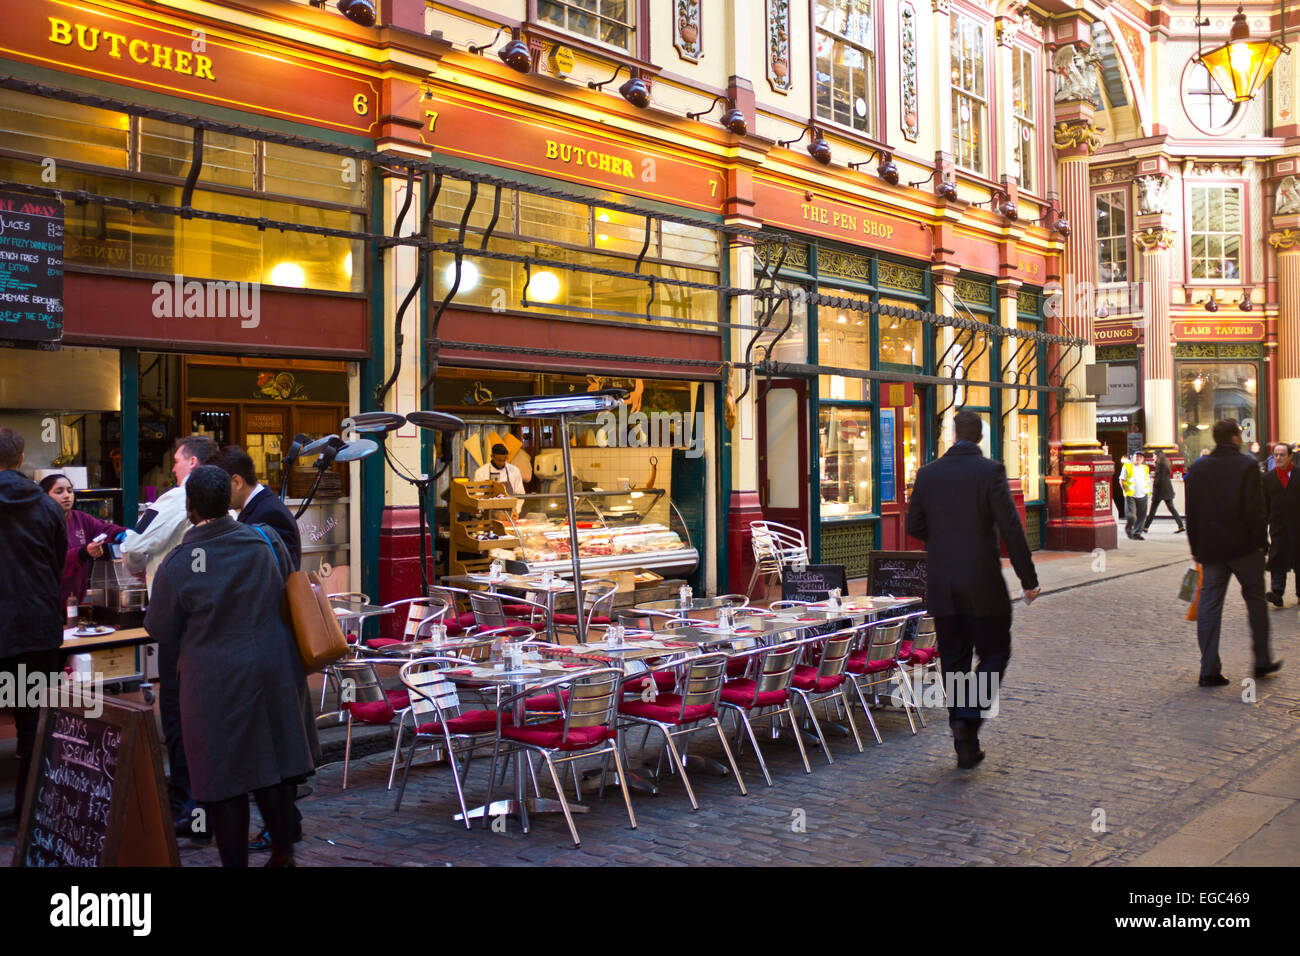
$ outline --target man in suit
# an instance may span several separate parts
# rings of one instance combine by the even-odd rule
[[[1202,567],[1202,580],[1197,613],[1197,634],[1201,657],[1199,686],[1216,687],[1230,684],[1221,671],[1219,648],[1222,609],[1229,579],[1236,576],[1246,602],[1252,638],[1256,678],[1276,672],[1283,662],[1271,660],[1268,618],[1264,586],[1265,556],[1268,544],[1263,485],[1256,458],[1241,452],[1241,430],[1235,419],[1225,419],[1214,424],[1212,434],[1217,447],[1191,465],[1186,477],[1186,501],[1188,537],[1193,557]]]
[[[1027,606],[1039,595],[1039,585],[1027,541],[1008,487],[1004,466],[981,453],[982,422],[976,413],[964,409],[955,415],[956,442],[943,457],[918,470],[908,513],[907,533],[926,542],[928,571],[927,610],[934,617],[945,687],[954,687],[954,678],[961,677],[967,688],[977,687],[991,696],[995,694],[1010,659],[1011,603],[1001,570],[999,531],[1023,588]],[[950,721],[959,768],[971,768],[984,758],[978,739],[982,710],[950,693]],[[969,674],[974,651],[980,656],[973,681]]]
[[[281,539],[290,555],[294,570],[299,570],[301,563],[301,541],[298,526],[292,514],[277,495],[258,482],[254,464],[250,456],[239,446],[231,445],[223,448],[214,463],[230,475],[232,492],[231,499],[232,507],[238,510],[238,522],[246,524],[265,524],[274,530]]]
[[[1268,514],[1270,546],[1267,565],[1271,579],[1268,600],[1279,608],[1283,606],[1287,572],[1295,572],[1296,597],[1300,598],[1300,481],[1296,481],[1293,452],[1289,444],[1280,442],[1274,446],[1271,458],[1275,467],[1264,476],[1263,483]]]

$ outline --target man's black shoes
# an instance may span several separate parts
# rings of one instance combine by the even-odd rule
[[[1284,604],[1283,594],[1273,591],[1271,591],[1266,593],[1266,599],[1277,608],[1282,608]]]
[[[970,769],[974,767],[985,758],[985,753],[979,746],[978,741],[973,742],[956,742],[957,760],[958,769]]]
[[[1230,681],[1221,674],[1217,674],[1199,678],[1198,683],[1199,687],[1217,687],[1229,685]]]
[[[1270,675],[1279,671],[1283,663],[1280,659],[1265,665],[1254,667],[1254,677],[1261,678]]]

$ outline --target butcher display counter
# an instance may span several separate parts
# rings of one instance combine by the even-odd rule
[[[653,569],[661,576],[688,574],[698,566],[699,556],[681,516],[664,489],[640,489],[628,491],[575,491],[574,504],[580,557],[583,571]],[[549,569],[560,575],[571,574],[570,545],[565,496],[561,494],[526,494],[521,496],[522,504],[519,514],[509,518],[513,538],[517,539],[516,559],[526,564],[529,572]]]

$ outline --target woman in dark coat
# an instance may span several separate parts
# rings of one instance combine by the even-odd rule
[[[1289,444],[1279,443],[1274,447],[1273,456],[1276,465],[1264,478],[1264,492],[1268,511],[1270,547],[1268,555],[1267,568],[1270,574],[1270,588],[1267,597],[1277,608],[1283,606],[1287,572],[1295,572],[1296,595],[1300,599],[1300,482],[1295,467],[1294,454]]]
[[[1143,531],[1149,530],[1158,506],[1163,502],[1177,522],[1177,533],[1184,533],[1185,527],[1182,518],[1175,508],[1171,465],[1164,451],[1156,451],[1157,466],[1153,482],[1152,504]]]
[[[102,534],[106,536],[106,541],[115,541],[128,530],[123,527],[107,522],[74,508],[75,494],[70,480],[64,474],[53,474],[41,479],[40,486],[63,510],[67,524],[68,548],[62,579],[60,599],[62,604],[67,604],[69,597],[74,597],[79,604],[87,589],[91,560],[104,557],[106,544],[95,542],[95,538]]]
[[[217,466],[201,466],[190,473],[185,490],[191,528],[157,571],[144,626],[158,642],[179,642],[178,672],[184,746],[194,798],[204,804],[224,866],[247,866],[248,794],[252,792],[272,837],[271,866],[293,865],[294,779],[313,772],[314,728],[303,721],[308,691],[296,644],[280,613],[287,554],[277,535],[264,539],[252,526],[240,525],[226,514],[230,503],[230,477]]]

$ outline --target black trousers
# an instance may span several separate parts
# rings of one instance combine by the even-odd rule
[[[17,705],[12,711],[17,731],[18,770],[15,794],[15,810],[20,820],[27,780],[31,762],[41,710],[37,707],[26,706],[27,676],[37,673],[48,675],[46,687],[52,688],[61,668],[63,653],[59,648],[51,650],[29,652],[11,657],[0,658],[0,676],[15,689],[18,698]]]
[[[1227,589],[1231,578],[1236,577],[1246,604],[1251,634],[1255,667],[1271,663],[1270,640],[1270,625],[1264,589],[1265,555],[1258,550],[1224,562],[1208,563],[1204,565],[1197,617],[1197,635],[1201,656],[1200,677],[1205,678],[1221,674],[1219,650],[1222,612]]]
[[[189,819],[196,805],[192,798],[186,758],[183,743],[179,683],[177,671],[177,652],[173,643],[162,643],[159,648],[159,710],[169,767],[169,799],[172,819],[178,823]]]
[[[248,831],[250,818],[248,795],[244,794],[229,799],[206,803],[205,807],[221,859],[223,867],[246,867],[248,863]],[[292,858],[294,827],[294,804],[295,784],[286,782],[252,791],[271,837],[272,847],[271,865],[280,865]]]
[[[960,723],[976,732],[982,721],[981,709],[973,699],[959,700],[952,690],[971,686],[991,692],[995,691],[1006,671],[1011,655],[1011,614],[980,617],[961,615],[935,617],[936,634],[944,683],[950,694],[949,719],[955,730]],[[973,654],[978,654],[979,662],[973,672],[971,668]]]
[[[1180,530],[1184,527],[1183,520],[1174,505],[1174,497],[1172,495],[1165,497],[1152,499],[1150,510],[1142,530],[1149,530],[1160,504],[1164,503],[1169,511],[1175,519]]]
[[[1270,572],[1270,591],[1280,596],[1284,596],[1288,571],[1285,569]],[[1300,571],[1296,571],[1294,576],[1297,598],[1300,599]]]

